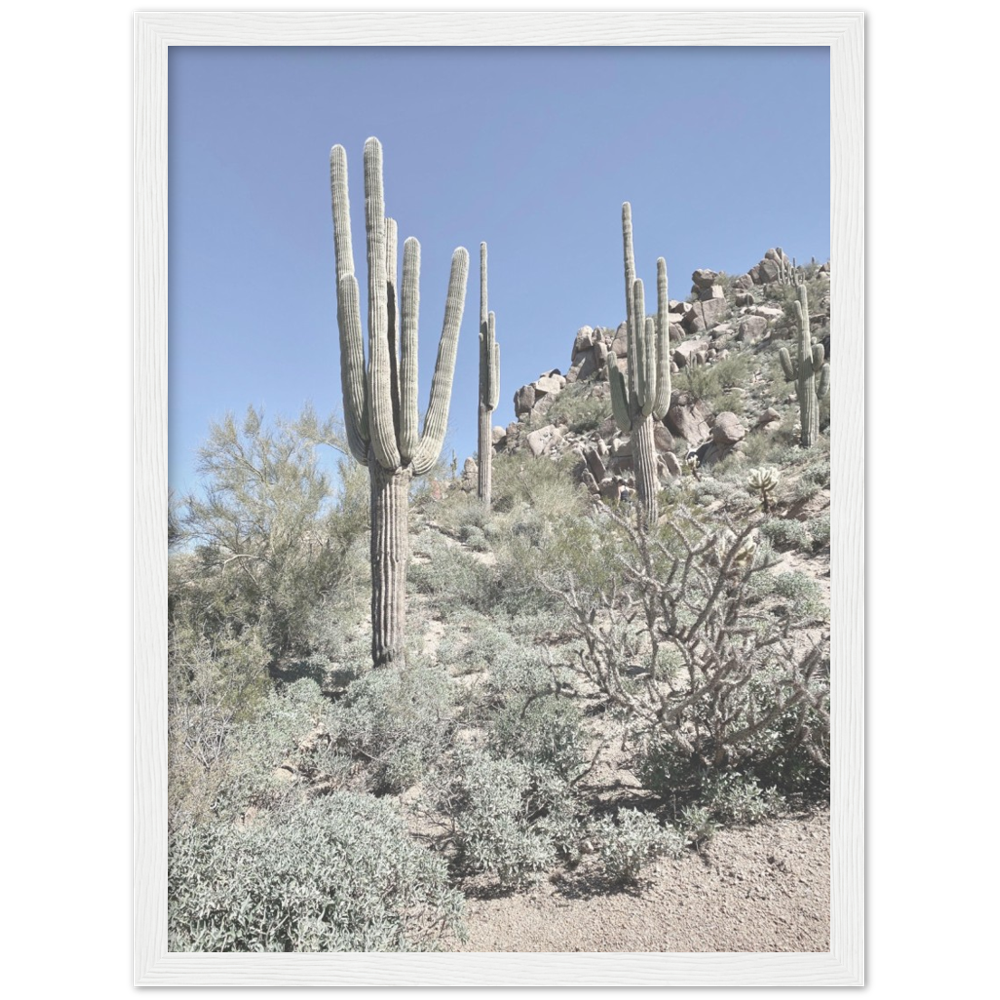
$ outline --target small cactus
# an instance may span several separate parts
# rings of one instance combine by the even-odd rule
[[[653,429],[654,422],[664,417],[670,405],[671,391],[667,281],[666,263],[662,257],[657,260],[657,313],[655,318],[646,316],[643,283],[635,275],[630,203],[624,202],[622,216],[628,340],[628,382],[618,368],[615,356],[609,353],[608,365],[613,415],[620,429],[631,435],[636,487],[643,518],[647,524],[655,524],[658,516],[658,488],[657,459]]]
[[[825,398],[829,390],[829,363],[825,361],[825,352],[822,344],[812,342],[810,331],[807,290],[804,283],[798,283],[798,299],[793,303],[798,327],[798,357],[793,363],[787,348],[780,348],[779,358],[787,381],[796,383],[796,394],[799,402],[801,429],[800,444],[804,447],[810,447],[815,443],[819,430],[819,400]]]
[[[780,478],[777,470],[770,468],[759,468],[750,471],[748,478],[748,487],[750,491],[760,493],[762,500],[763,513],[770,513],[772,496]]]

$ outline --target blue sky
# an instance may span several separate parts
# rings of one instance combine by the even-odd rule
[[[830,238],[829,55],[827,48],[355,48],[181,47],[170,49],[169,220],[169,481],[181,493],[196,487],[196,453],[212,421],[255,404],[270,417],[296,417],[307,401],[322,415],[341,408],[328,155],[335,142],[347,149],[356,268],[365,286],[362,149],[368,135],[378,136],[384,151],[386,211],[398,221],[400,242],[413,235],[421,242],[420,407],[426,406],[441,326],[451,253],[459,244],[470,250],[471,266],[444,456],[455,450],[460,462],[476,449],[479,243],[489,244],[489,294],[501,350],[501,396],[493,423],[510,423],[514,390],[550,368],[568,369],[574,333],[581,325],[616,325],[624,316],[620,204],[632,202],[637,275],[654,283],[656,257],[666,257],[672,299],[687,297],[692,269],[705,266],[740,274],[776,244],[800,260],[828,259]]]

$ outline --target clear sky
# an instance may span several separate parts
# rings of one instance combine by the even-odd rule
[[[460,462],[476,450],[480,241],[489,245],[489,299],[501,348],[501,395],[493,423],[511,422],[513,391],[552,367],[567,371],[575,331],[584,324],[614,326],[624,318],[621,203],[632,203],[637,273],[655,299],[655,259],[666,257],[672,298],[685,299],[698,266],[741,274],[775,244],[800,260],[828,259],[830,238],[829,51],[815,48],[367,48],[171,47],[169,59],[169,480],[181,493],[195,486],[196,453],[212,421],[255,404],[270,417],[295,417],[309,401],[321,416],[341,408],[328,149],[337,142],[347,149],[356,269],[365,295],[362,150],[367,136],[378,136],[384,152],[386,211],[399,223],[399,241],[413,235],[421,242],[420,408],[426,407],[441,326],[451,253],[460,244],[470,251],[470,273],[444,456],[455,450]]]

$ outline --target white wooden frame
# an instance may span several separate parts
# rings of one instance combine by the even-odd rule
[[[134,225],[135,559],[134,974],[136,985],[241,986],[660,986],[862,986],[864,970],[864,492],[864,25],[862,13],[490,12],[408,12],[138,13],[134,19]],[[831,47],[832,315],[837,331],[836,371],[831,390],[836,423],[832,435],[832,617],[833,733],[831,949],[828,953],[761,954],[729,953],[314,955],[240,955],[168,953],[166,943],[166,626],[167,374],[167,57],[169,45],[801,45]]]

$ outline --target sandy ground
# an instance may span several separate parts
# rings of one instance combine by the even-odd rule
[[[608,885],[598,873],[598,865],[588,857],[574,872],[561,872],[528,890],[499,895],[490,880],[466,884],[468,941],[454,950],[473,952],[664,952],[820,952],[829,950],[829,814],[825,812],[779,820],[743,829],[720,830],[703,854],[689,853],[679,860],[661,860],[643,872],[643,882],[627,890]]]

